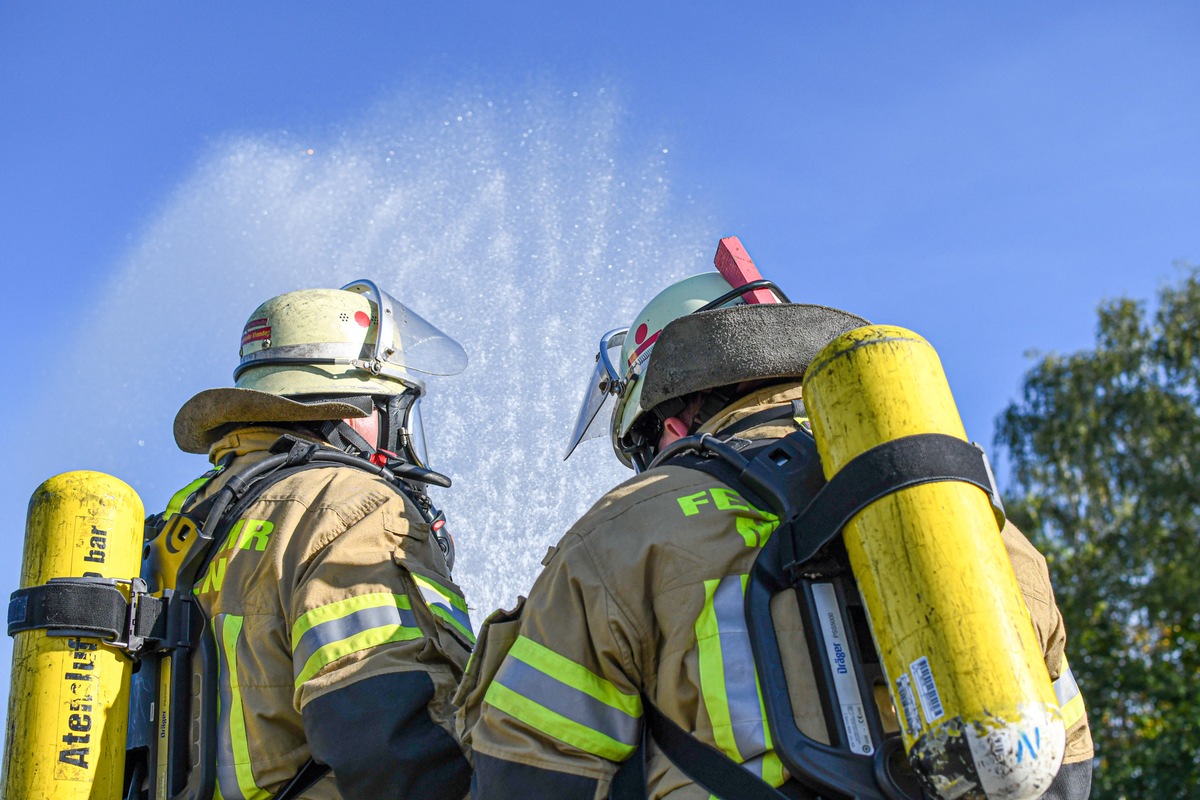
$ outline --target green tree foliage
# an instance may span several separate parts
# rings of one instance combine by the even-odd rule
[[[1095,350],[1045,356],[1026,374],[1022,400],[1009,406],[998,420],[997,442],[1012,457],[1014,484],[1008,498],[1010,514],[1047,555],[1069,636],[1067,652],[1086,701],[1097,749],[1093,799],[1200,798],[1200,266],[1186,266],[1181,284],[1161,289],[1154,310],[1135,300],[1120,299],[1101,306]]]

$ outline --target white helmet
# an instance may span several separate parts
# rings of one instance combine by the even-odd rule
[[[424,375],[455,375],[465,368],[468,356],[458,343],[368,280],[358,280],[340,289],[313,289],[289,292],[267,300],[253,312],[243,329],[239,364],[234,373],[235,388],[209,389],[194,396],[182,407],[175,420],[175,438],[183,451],[203,453],[220,437],[221,430],[232,423],[325,421],[368,416],[378,403],[387,442],[403,450],[413,464],[428,466],[418,400],[425,392]]]
[[[750,280],[735,287],[717,271],[685,278],[658,293],[627,328],[612,330],[601,338],[596,366],[585,389],[584,400],[565,454],[567,458],[580,442],[602,434],[606,408],[613,408],[607,423],[614,451],[624,465],[640,470],[647,464],[658,437],[646,428],[664,414],[662,404],[696,392],[754,380],[793,377],[799,379],[818,350],[838,335],[868,323],[863,318],[823,306],[790,303],[782,291],[768,280]],[[620,346],[620,363],[612,363],[613,351]]]

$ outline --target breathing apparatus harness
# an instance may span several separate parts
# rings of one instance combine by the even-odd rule
[[[430,501],[423,484],[450,487],[449,477],[403,460],[391,451],[374,449],[344,422],[324,424],[332,448],[287,435],[278,438],[265,459],[229,477],[217,492],[189,508],[192,498],[207,482],[225,470],[232,456],[201,477],[179,507],[146,518],[146,554],[155,538],[164,537],[164,545],[176,552],[185,548],[173,588],[164,588],[156,597],[145,576],[126,580],[92,577],[58,579],[14,592],[10,602],[8,634],[44,628],[50,636],[92,636],[135,660],[135,680],[132,688],[126,797],[141,798],[141,786],[149,774],[155,800],[206,800],[214,795],[216,764],[216,712],[218,657],[212,635],[207,635],[207,619],[192,593],[236,523],[267,488],[290,476],[309,469],[341,466],[359,469],[384,479],[391,488],[412,502],[433,532],[450,571],[455,554],[443,513]],[[310,759],[275,800],[293,799],[329,770]],[[170,746],[160,753],[157,744],[163,732]],[[166,776],[156,787],[153,775],[157,772]],[[199,694],[199,708],[193,708],[193,694]],[[394,441],[396,427],[389,426]]]
[[[647,467],[669,464],[703,471],[739,491],[749,501],[776,514],[780,523],[757,556],[746,585],[745,615],[774,749],[793,779],[782,790],[773,787],[718,750],[698,740],[663,713],[643,694],[646,724],[643,736],[652,737],[669,760],[709,793],[725,800],[782,800],[795,797],[847,800],[919,800],[925,796],[908,764],[899,731],[886,729],[875,699],[874,686],[887,682],[870,634],[866,613],[839,533],[858,511],[881,497],[909,486],[936,481],[964,481],[985,490],[997,515],[1003,514],[991,469],[981,448],[951,436],[924,434],[894,440],[865,452],[826,482],[801,400],[756,413],[715,435],[706,433],[683,438],[663,448]],[[794,589],[831,744],[813,740],[797,727],[771,609],[773,596]],[[613,780],[612,800],[645,797],[644,743]],[[736,435],[762,423],[794,417],[802,428],[780,439],[745,440]],[[838,644],[847,652],[843,669],[836,664],[826,622],[832,613],[842,631]],[[848,721],[844,708],[856,700],[863,716]]]

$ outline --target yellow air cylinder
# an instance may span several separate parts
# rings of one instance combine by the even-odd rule
[[[3,797],[9,800],[119,799],[122,787],[128,713],[128,697],[132,660],[94,638],[49,636],[42,629],[15,634],[4,766]],[[99,472],[75,471],[50,478],[33,493],[28,510],[21,578],[21,588],[45,584],[50,578],[96,576],[126,579],[138,576],[144,509],[135,491],[119,479]]]
[[[1065,745],[1065,730],[1043,656],[986,494],[975,486],[958,481],[922,484],[899,490],[868,505],[846,525],[843,536],[902,727],[904,746],[925,788],[945,800],[1038,798],[1048,788],[1059,768]],[[922,337],[903,328],[869,325],[840,336],[817,355],[805,376],[803,392],[827,480],[855,457],[884,442],[915,434],[944,434],[967,440],[938,356]]]

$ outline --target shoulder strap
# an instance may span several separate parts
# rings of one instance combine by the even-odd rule
[[[643,740],[635,752],[620,768],[614,777],[608,800],[646,800],[645,752],[647,739],[652,738],[666,757],[697,784],[716,798],[743,800],[808,800],[809,794],[786,793],[771,786],[720,751],[701,742],[668,717],[643,695],[644,727]]]
[[[807,413],[801,399],[794,399],[789,404],[769,408],[753,413],[720,431],[720,437],[726,439],[763,424],[790,418],[803,427],[807,425]]]
[[[409,500],[432,524],[438,514],[424,493],[396,475],[395,470],[375,464],[362,458],[283,435],[272,447],[272,455],[240,474],[231,475],[220,492],[197,505],[191,512],[198,525],[212,534],[202,561],[196,564],[195,576],[201,575],[236,522],[268,489],[285,479],[306,470],[341,466],[350,467],[381,477],[392,490]],[[412,474],[412,480],[424,480],[423,476]],[[442,475],[428,473],[446,481]]]
[[[682,728],[643,696],[643,707],[648,731],[664,754],[689,777],[712,795],[729,800],[788,800],[790,796],[771,786],[720,751],[703,743]],[[645,796],[644,778],[641,789],[641,798]]]
[[[293,800],[315,784],[332,769],[327,765],[316,762],[311,756],[300,768],[293,777],[274,798],[274,800]]]

